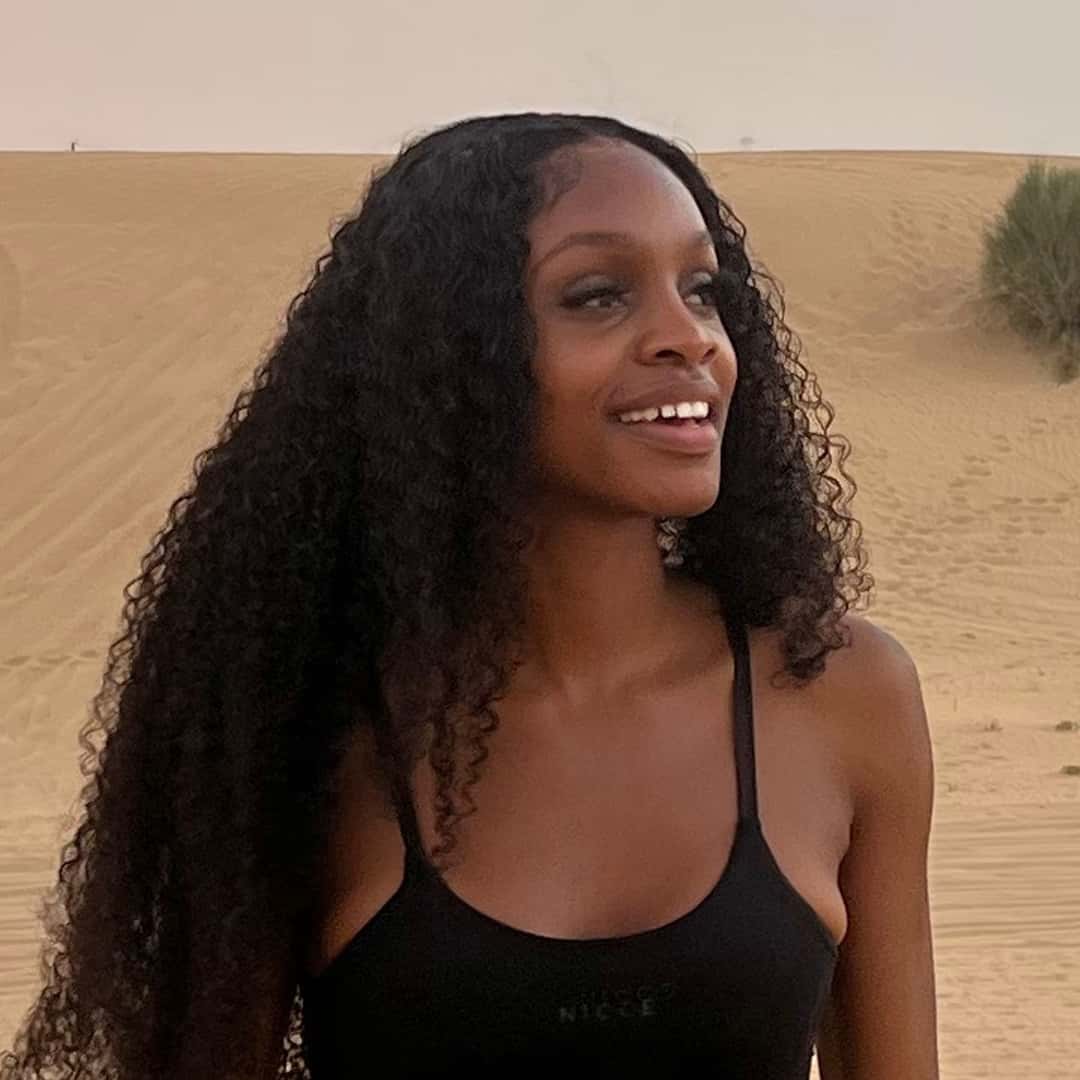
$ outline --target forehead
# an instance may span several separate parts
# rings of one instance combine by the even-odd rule
[[[689,190],[659,159],[634,145],[618,142],[600,142],[570,147],[572,185],[535,216],[528,229],[532,261],[534,265],[570,233],[584,231],[606,231],[630,233],[644,246],[660,248],[682,246],[687,238],[705,228],[704,220]],[[563,165],[556,169],[562,176]]]

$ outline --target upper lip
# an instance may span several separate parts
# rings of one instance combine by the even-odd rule
[[[704,401],[709,405],[709,419],[715,419],[720,401],[719,389],[712,383],[692,383],[682,382],[664,385],[643,393],[636,397],[621,403],[611,411],[613,415],[683,402]]]

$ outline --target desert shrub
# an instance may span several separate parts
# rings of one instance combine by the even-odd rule
[[[1080,169],[1059,168],[1036,160],[1031,163],[1000,212],[985,232],[982,282],[985,298],[1006,316],[1011,325],[1022,334],[1052,348],[1058,357],[1061,381],[1068,381],[1080,373]]]

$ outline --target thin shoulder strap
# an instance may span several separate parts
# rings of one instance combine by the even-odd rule
[[[413,852],[419,850],[421,843],[419,827],[410,793],[403,784],[397,802],[397,810],[399,825],[406,848]]]
[[[391,795],[400,831],[405,847],[405,872],[407,878],[416,867],[425,863],[420,833],[413,802],[413,798],[408,780],[396,775],[391,784]],[[369,683],[369,692],[374,700],[376,709],[382,711],[385,707],[378,664],[376,656],[373,652],[369,657],[368,669]]]
[[[394,801],[399,827],[405,847],[406,874],[423,867],[426,861],[423,853],[421,836],[409,785],[406,781],[399,779],[394,786]]]
[[[728,619],[727,623],[734,656],[735,667],[734,688],[734,737],[740,819],[756,821],[758,815],[752,695],[752,674],[747,630],[743,623]]]

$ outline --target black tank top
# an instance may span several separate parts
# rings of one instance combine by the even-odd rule
[[[407,799],[399,815],[406,848],[404,881],[392,897],[318,976],[303,979],[304,1042],[313,1080],[343,1080],[358,1076],[400,1077],[549,1075],[554,1068],[588,1065],[653,1077],[706,1076],[744,1080],[807,1080],[816,1030],[827,997],[838,952],[828,928],[781,871],[763,835],[757,809],[749,648],[742,626],[728,624],[735,660],[734,733],[739,819],[729,858],[714,888],[691,911],[660,927],[616,938],[559,939],[512,928],[474,909],[444,883],[423,852],[413,809]]]

